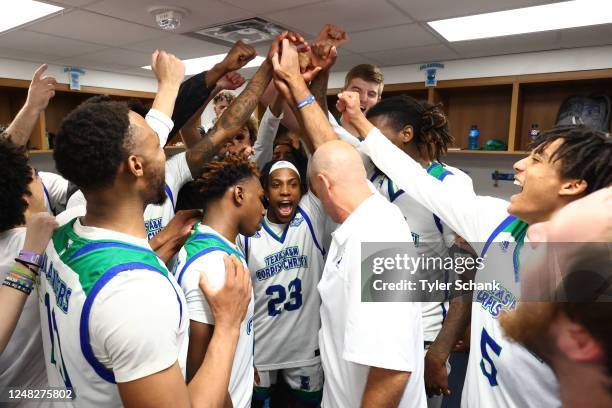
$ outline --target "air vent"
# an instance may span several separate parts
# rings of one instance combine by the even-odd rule
[[[269,22],[260,18],[254,18],[245,20],[234,22],[208,28],[192,33],[193,36],[197,36],[203,39],[213,39],[223,43],[232,44],[241,39],[244,43],[251,44],[255,44],[270,41],[280,33],[287,30],[286,29],[274,23]]]

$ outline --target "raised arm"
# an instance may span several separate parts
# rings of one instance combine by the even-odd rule
[[[344,92],[338,95],[339,99],[338,107],[344,116],[365,140],[361,143],[360,150],[369,156],[377,167],[410,196],[430,211],[440,217],[451,229],[471,243],[484,242],[497,225],[508,215],[506,210],[508,205],[506,201],[489,197],[482,197],[456,183],[444,182],[430,176],[422,166],[394,145],[376,128],[367,119],[359,107],[359,95],[354,92]]]
[[[218,81],[227,74],[241,68],[254,58],[257,54],[255,49],[248,45],[238,41],[233,46],[224,59],[224,60],[214,66],[211,70],[197,74],[182,83],[180,87],[177,99],[176,108],[171,116],[175,126],[170,133],[170,137],[177,133],[185,124],[201,107],[206,105],[211,93],[213,93]]]
[[[283,41],[282,48],[282,55],[276,54],[273,59],[275,78],[275,84],[278,90],[283,93],[290,104],[300,124],[306,145],[312,154],[319,146],[328,141],[338,139],[330,125],[326,114],[315,101],[303,78],[299,65],[297,48],[287,41]],[[314,67],[313,71],[320,71],[322,67]]]
[[[283,117],[283,111],[284,99],[282,95],[277,93],[271,105],[266,110],[261,120],[257,137],[253,147],[255,152],[253,159],[260,170],[265,164],[272,160],[273,154],[273,144],[281,121]]]
[[[28,141],[41,113],[46,109],[50,100],[55,94],[55,87],[57,84],[55,78],[48,76],[43,76],[48,66],[47,64],[42,64],[35,72],[29,87],[26,102],[14,119],[5,131],[9,136],[10,140],[17,145],[25,145]]]
[[[276,38],[272,44],[267,57],[241,94],[236,98],[217,120],[213,127],[197,145],[187,151],[187,158],[192,174],[196,174],[204,163],[211,160],[218,150],[241,130],[255,109],[262,95],[272,78],[272,70],[271,57],[279,48],[279,43],[285,38],[289,38],[296,43],[304,43],[303,38],[297,34],[284,32]]]

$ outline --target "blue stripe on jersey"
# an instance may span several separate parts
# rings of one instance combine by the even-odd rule
[[[393,187],[394,185],[392,181],[388,178],[387,177],[387,182],[389,198],[390,202],[394,202],[400,196],[405,193],[404,190],[400,189],[394,192],[393,191]]]
[[[294,214],[294,216],[290,222],[288,222],[284,229],[281,237],[277,237],[279,236],[268,226],[266,221],[266,217],[264,217],[262,224],[263,227],[265,231],[269,234],[276,240],[281,243],[284,243],[288,230],[289,227],[295,216]]]
[[[247,267],[248,265],[249,254],[248,247],[248,241],[249,237],[245,236],[245,247],[244,245],[245,251],[245,259],[247,263]]]
[[[510,215],[504,220],[503,220],[491,234],[487,240],[485,245],[481,253],[481,258],[484,258],[484,256],[488,250],[490,245],[500,232],[502,232],[509,224],[513,222],[516,218],[515,216]]]
[[[115,383],[115,378],[113,372],[105,367],[95,356],[90,343],[89,326],[89,319],[94,300],[104,286],[120,273],[129,270],[148,270],[159,273],[160,275],[165,276],[175,292],[179,306],[180,314],[179,323],[179,327],[182,320],[182,304],[177,291],[167,275],[163,275],[160,271],[147,264],[137,262],[117,265],[105,272],[94,285],[85,300],[81,314],[80,323],[80,338],[81,350],[85,358],[97,374],[106,381],[111,383]]]
[[[300,213],[306,222],[308,226],[315,245],[319,250],[324,257],[325,255],[325,250],[320,246],[318,242],[311,222],[308,216],[304,210],[302,210],[298,205],[297,209]]]
[[[218,247],[209,247],[197,253],[190,258],[183,267],[178,276],[177,281],[180,285],[184,274],[187,269],[194,261],[207,254],[217,251],[221,251],[229,255],[236,254],[246,263],[246,261],[241,254],[237,251],[230,253],[224,248],[220,246]],[[191,239],[195,240],[204,239],[208,239],[223,243],[226,247],[228,244],[218,237],[214,235],[210,234],[198,234]]]
[[[443,234],[444,231],[443,226],[440,219],[437,215],[433,214],[432,213],[434,221],[437,228],[440,233]]]
[[[442,323],[444,323],[447,313],[446,308],[444,302],[441,302],[440,305],[442,309]]]
[[[438,179],[441,181],[443,181],[445,177],[449,175],[453,175],[454,174],[450,172],[451,171],[448,171],[448,170],[444,172],[438,176]]]
[[[165,191],[172,204],[173,211],[175,208],[175,204],[173,194],[171,188],[167,185],[169,184],[165,184]]]
[[[73,254],[68,260],[69,261],[93,251],[99,249],[109,248],[110,247],[123,248],[145,252],[150,253],[152,249],[149,249],[125,243],[110,241],[98,241],[84,246]]]

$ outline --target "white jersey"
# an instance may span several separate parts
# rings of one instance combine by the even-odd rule
[[[64,210],[67,204],[67,199],[68,181],[59,175],[52,173],[42,171],[37,173],[41,180],[45,199],[45,205],[49,213],[53,215],[57,215]]]
[[[10,388],[42,388],[47,387],[47,377],[42,343],[40,321],[36,291],[33,291],[26,301],[16,327],[3,353],[0,354],[0,395],[7,395],[5,389]],[[23,246],[26,231],[26,227],[19,227],[0,233],[0,283],[4,280]],[[10,407],[43,407],[50,406],[49,402],[29,400],[21,400],[20,402],[12,403]]]
[[[251,273],[255,298],[255,315],[254,319],[255,341],[255,364],[258,370],[264,371],[313,365],[320,361],[318,342],[318,331],[320,327],[320,297],[316,287],[320,279],[324,264],[324,251],[321,243],[325,214],[320,201],[309,191],[301,199],[293,219],[286,225],[274,225],[265,217],[263,223],[263,228],[252,237],[239,236],[238,244],[243,250]]]
[[[411,238],[410,229],[399,210],[378,194],[373,194],[357,207],[333,234],[332,242],[318,289],[322,298],[320,341],[322,362],[325,374],[322,408],[359,407],[365,390],[370,366],[411,373],[399,404],[400,408],[426,408],[424,377],[424,354],[420,307],[417,303],[405,302],[362,302],[361,261],[361,242],[409,242]]]
[[[378,169],[374,168],[373,174],[369,176],[370,180],[380,193],[392,203],[398,206],[411,229],[412,237],[418,256],[433,257],[448,257],[448,248],[454,243],[454,232],[434,214],[417,202],[396,185]],[[444,320],[449,307],[448,302],[421,302],[424,334],[424,341],[433,342],[441,329]],[[454,167],[434,162],[427,169],[427,173],[441,181],[455,183],[470,191],[473,191],[472,179],[460,170]],[[431,271],[428,279],[442,281],[448,280],[447,271]]]
[[[509,341],[504,335],[498,320],[501,310],[513,310],[520,299],[520,259],[527,224],[507,214],[508,202],[492,197],[483,197],[430,177],[423,168],[391,143],[375,127],[361,146],[362,151],[370,156],[376,165],[415,200],[445,221],[453,230],[470,242],[485,260],[485,268],[477,274],[476,282],[494,274],[495,279],[501,282],[501,289],[497,291],[474,291],[475,301],[472,308],[471,337],[472,345],[462,397],[462,407],[560,407],[559,388],[555,375],[545,363],[519,344]]]
[[[85,407],[122,407],[122,402],[116,384],[140,379],[167,369],[176,363],[185,344],[189,322],[183,293],[163,263],[151,249],[146,240],[105,229],[83,226],[78,219],[73,219],[58,229],[49,244],[41,270],[39,293],[39,302],[45,359],[50,387],[73,388],[73,402],[58,405]]]
[[[174,156],[167,161],[165,165],[165,189],[167,197],[163,205],[147,205],[144,212],[145,225],[149,240],[157,235],[160,231],[166,227],[175,214],[176,200],[179,192],[183,185],[192,180],[192,176],[186,160],[186,155],[184,152]],[[82,192],[79,190],[72,195],[68,201],[67,209],[77,206],[86,206],[86,200]]]
[[[225,279],[225,267],[223,259],[226,254],[233,254],[240,258],[246,267],[244,256],[238,247],[209,227],[199,223],[194,226],[194,232],[179,252],[177,262],[174,267],[174,273],[178,282],[185,294],[190,320],[211,325],[215,324],[214,317],[206,299],[199,285],[200,276],[202,272],[206,273],[209,280],[215,286],[222,287]],[[245,318],[241,324],[239,338],[233,362],[229,388],[229,392],[234,407],[240,408],[250,407],[253,390],[254,371],[253,358],[254,341],[253,330],[253,320],[254,300],[252,295]]]

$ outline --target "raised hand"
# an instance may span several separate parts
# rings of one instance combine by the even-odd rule
[[[274,70],[275,79],[281,79],[286,82],[290,88],[299,84],[312,80],[321,69],[320,67],[309,66],[305,68],[302,68],[300,62],[300,54],[296,46],[290,42],[286,37],[282,42],[281,55],[275,54],[272,59]]]
[[[172,54],[164,51],[155,50],[152,55],[151,66],[160,85],[173,85],[178,87],[183,80],[185,73],[185,67],[182,61]]]
[[[243,76],[236,72],[229,72],[219,79],[216,83],[217,88],[224,90],[234,90],[238,88],[243,85],[246,81]]]
[[[231,72],[240,69],[257,56],[257,52],[254,47],[244,43],[240,40],[235,43],[221,63],[224,68],[226,72]]]
[[[308,52],[310,49],[308,43],[304,39],[299,33],[285,31],[277,36],[273,41],[268,52],[267,59],[271,61],[274,54],[281,54],[281,48],[282,42],[285,38],[293,45],[298,48],[300,52]]]
[[[326,24],[316,38],[314,43],[325,43],[329,45],[338,47],[349,41],[348,34],[344,30],[339,27],[330,24]]]
[[[215,319],[215,327],[222,328],[239,329],[240,325],[246,314],[247,309],[251,299],[252,291],[251,274],[244,266],[234,255],[224,257],[225,268],[226,272],[224,285],[220,289],[215,287],[208,279],[205,273],[201,273],[199,285],[207,300]]]
[[[336,105],[337,109],[342,114],[343,118],[346,118],[350,121],[360,118],[363,114],[360,107],[360,98],[358,92],[345,91],[338,94],[338,101]]]
[[[311,62],[313,66],[320,67],[324,71],[329,71],[336,61],[337,57],[337,50],[336,46],[329,43],[329,42],[322,41],[320,42],[315,42],[311,47]]]
[[[58,224],[53,216],[45,212],[40,212],[32,215],[28,220],[26,224],[26,235],[23,247],[24,250],[33,252],[38,254],[42,254],[45,251],[53,233],[58,226]]]
[[[39,113],[45,110],[50,100],[55,94],[55,87],[57,84],[56,78],[49,76],[43,76],[48,66],[47,64],[42,64],[35,72],[29,87],[28,93],[25,106],[35,112]]]

